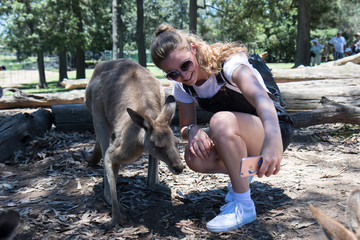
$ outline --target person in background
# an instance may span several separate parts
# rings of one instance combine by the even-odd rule
[[[345,50],[345,54],[344,54],[346,57],[352,55],[352,49],[349,47],[348,46]]]
[[[313,44],[310,51],[311,51],[311,66],[320,65],[321,61],[321,54],[323,50],[324,46],[323,45],[318,43],[318,39],[314,38],[312,42],[313,42]]]
[[[345,39],[342,35],[342,31],[340,29],[337,33],[337,35],[327,42],[333,47],[333,51],[334,60],[336,60],[340,59],[344,57],[344,52],[346,48],[346,45],[347,43]]]
[[[354,35],[356,39],[354,41],[351,47],[353,54],[355,54],[360,53],[360,32],[359,32]]]
[[[157,30],[151,45],[151,57],[154,64],[165,72],[168,79],[175,81],[173,94],[179,105],[180,132],[182,137],[188,141],[185,150],[185,160],[189,168],[197,172],[228,174],[230,178],[229,191],[225,198],[228,203],[221,208],[221,212],[206,225],[207,229],[214,232],[230,231],[256,220],[255,204],[251,198],[248,178],[240,175],[241,158],[262,155],[262,163],[258,177],[269,176],[279,173],[283,152],[289,144],[293,133],[293,124],[288,118],[283,122],[268,94],[269,92],[260,73],[249,63],[247,49],[244,45],[237,43],[217,43],[210,45],[195,35],[179,30],[167,25],[162,25]],[[210,120],[209,128],[205,130],[196,124],[196,102],[203,109],[210,112],[215,112]],[[191,87],[192,91],[187,91]]]

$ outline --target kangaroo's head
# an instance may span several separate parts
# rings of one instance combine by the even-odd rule
[[[154,120],[145,114],[136,112],[129,108],[127,110],[131,118],[136,125],[144,129],[146,133],[145,132],[144,146],[146,151],[154,157],[166,163],[171,172],[175,174],[180,174],[183,170],[184,166],[180,158],[180,155],[176,145],[176,138],[173,133],[169,125],[174,115],[176,107],[176,103],[173,96],[169,96],[166,100],[165,104],[162,109],[158,117]]]
[[[350,230],[345,227],[341,223],[322,212],[311,204],[310,203],[310,208],[312,213],[315,218],[322,226],[325,232],[328,239],[335,239],[356,240],[360,240],[360,189],[355,189],[350,195],[348,199],[347,204],[346,210],[347,220]]]

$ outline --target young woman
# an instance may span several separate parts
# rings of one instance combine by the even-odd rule
[[[151,45],[151,56],[154,63],[165,72],[168,79],[176,81],[174,87],[173,93],[179,104],[179,113],[181,132],[181,136],[189,141],[185,151],[185,161],[192,170],[204,173],[224,173],[229,175],[231,181],[230,190],[226,197],[227,204],[221,208],[221,213],[213,219],[207,223],[207,229],[216,232],[233,230],[256,219],[255,205],[250,196],[249,180],[240,176],[240,167],[241,159],[245,157],[262,155],[262,164],[257,177],[270,176],[279,172],[283,151],[289,144],[293,129],[290,121],[279,121],[278,115],[273,102],[268,95],[268,91],[260,74],[249,62],[246,47],[236,43],[220,43],[209,45],[198,37],[166,25],[162,25],[158,29]],[[207,111],[215,112],[210,121],[208,130],[204,131],[200,126],[196,125],[196,102]]]

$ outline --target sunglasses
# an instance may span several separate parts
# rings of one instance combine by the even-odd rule
[[[191,60],[187,60],[180,66],[180,70],[183,72],[187,72],[188,71],[192,68],[194,64]],[[177,80],[180,75],[180,72],[177,70],[172,70],[166,73],[166,78],[168,78],[170,80]]]

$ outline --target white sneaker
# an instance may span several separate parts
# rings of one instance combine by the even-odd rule
[[[221,207],[221,213],[214,218],[208,222],[206,226],[209,231],[216,232],[230,231],[256,220],[256,212],[254,203],[251,201],[251,207],[244,206],[241,202],[232,201]]]
[[[231,182],[229,182],[228,185],[227,190],[228,188],[228,192],[225,197],[225,202],[231,202],[232,200],[232,195],[233,191]],[[254,177],[255,176],[250,176],[249,178],[248,176],[249,184],[250,185]]]

